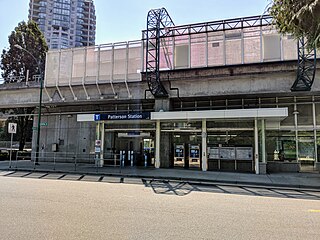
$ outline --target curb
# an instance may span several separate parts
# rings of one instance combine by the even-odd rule
[[[236,181],[224,180],[220,181],[218,180],[214,180],[198,178],[191,178],[168,176],[151,176],[140,174],[130,174],[112,173],[78,172],[71,171],[51,170],[27,169],[19,169],[17,168],[13,169],[8,168],[6,169],[0,169],[0,170],[5,171],[26,171],[44,173],[55,173],[68,174],[91,175],[108,176],[134,178],[139,178],[147,180],[151,180],[155,181],[158,180],[181,181],[196,185],[209,186],[217,185],[234,186],[248,187],[259,188],[263,187],[266,188],[271,188],[276,189],[274,188],[293,190],[301,190],[320,191],[320,186],[315,186],[295,184],[266,183],[260,182]]]

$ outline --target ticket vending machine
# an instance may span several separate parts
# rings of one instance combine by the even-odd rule
[[[174,166],[177,167],[185,167],[185,148],[184,144],[175,144],[174,151]]]
[[[199,168],[201,167],[200,158],[200,144],[190,144],[189,147],[189,168]]]

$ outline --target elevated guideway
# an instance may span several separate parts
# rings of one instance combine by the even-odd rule
[[[252,17],[178,26],[170,26],[165,29],[169,34],[162,34],[159,47],[159,73],[161,77],[161,83],[168,93],[168,98],[199,97],[241,94],[256,94],[281,93],[290,94],[290,90],[297,75],[297,41],[291,36],[278,34],[273,25],[269,16],[256,16]],[[44,88],[43,103],[47,105],[70,105],[87,103],[94,104],[111,101],[126,101],[146,99],[154,99],[147,77],[146,60],[147,62],[146,50],[152,53],[152,38],[146,39],[146,31],[143,31],[142,40],[116,43],[81,48],[50,50],[47,55]],[[39,100],[39,82],[30,82],[26,84],[18,83],[1,85],[0,92],[1,107],[6,108],[12,106],[36,106]],[[319,91],[319,85],[316,80],[311,91]]]

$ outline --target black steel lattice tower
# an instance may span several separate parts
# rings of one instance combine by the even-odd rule
[[[168,97],[168,93],[167,91],[161,82],[160,75],[160,56],[161,38],[164,37],[169,36],[170,33],[169,28],[175,26],[165,7],[160,9],[153,9],[148,12],[147,21],[147,31],[145,32],[146,36],[144,37],[146,40],[146,77],[148,84],[150,90],[154,97],[161,98]]]
[[[297,77],[292,87],[291,86],[291,91],[310,91],[315,78],[316,68],[316,49],[311,49],[307,48],[307,43],[304,38],[300,38],[298,41],[298,64]]]

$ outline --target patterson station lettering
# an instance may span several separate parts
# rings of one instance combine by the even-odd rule
[[[143,112],[139,113],[121,114],[96,114],[94,115],[94,119],[95,121],[112,120],[149,120],[150,118],[150,112]]]

